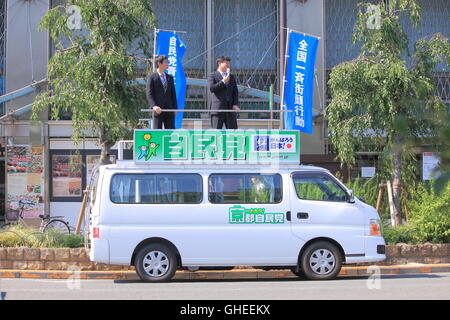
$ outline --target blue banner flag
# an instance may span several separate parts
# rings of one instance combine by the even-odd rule
[[[177,98],[178,110],[184,110],[185,97],[186,93],[186,79],[183,67],[182,66],[182,59],[186,51],[186,47],[177,34],[173,32],[162,31],[158,31],[157,38],[156,55],[165,55],[168,57],[169,67],[166,72],[174,77]],[[175,128],[182,128],[183,112],[178,111],[175,120]]]
[[[298,130],[312,135],[312,103],[313,97],[314,69],[319,39],[314,37],[301,34],[290,31],[289,38],[288,57],[286,65],[286,74],[284,92],[284,102],[286,110],[291,110],[294,112],[288,112],[284,114],[285,124],[285,129],[294,130]]]

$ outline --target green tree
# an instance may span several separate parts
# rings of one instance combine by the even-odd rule
[[[149,0],[68,0],[66,6],[58,6],[48,11],[41,21],[39,29],[49,30],[56,51],[49,61],[47,78],[50,89],[36,96],[33,108],[33,118],[37,119],[39,114],[50,106],[52,119],[58,119],[61,112],[72,112],[73,138],[76,143],[84,136],[89,135],[98,137],[101,148],[101,164],[109,163],[108,153],[115,142],[126,135],[132,127],[136,126],[143,101],[144,93],[142,86],[130,85],[136,80],[139,60],[151,56],[151,31],[155,24],[155,19]],[[72,28],[70,22],[77,18],[67,7],[75,5],[80,9],[82,30]]]
[[[422,141],[426,139],[431,142],[443,125],[439,115],[446,113],[446,107],[436,93],[435,85],[432,77],[438,63],[450,55],[450,43],[441,33],[422,39],[416,43],[414,53],[411,57],[408,49],[408,40],[400,20],[400,15],[406,14],[416,28],[420,21],[420,8],[415,0],[390,0],[387,5],[381,0],[374,10],[373,4],[360,3],[352,41],[361,44],[360,56],[351,61],[340,64],[332,70],[329,82],[332,100],[325,112],[329,121],[330,137],[341,162],[351,166],[355,163],[355,151],[377,151],[382,153],[380,167],[384,178],[392,180],[396,224],[401,223],[401,209],[400,201],[402,180],[406,178],[404,173],[408,163],[414,156],[411,141]],[[373,21],[374,12],[379,12],[379,17]],[[408,56],[412,62],[408,67]]]

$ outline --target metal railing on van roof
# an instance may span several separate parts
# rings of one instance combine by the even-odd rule
[[[218,112],[223,113],[221,112],[230,113],[253,113],[251,112],[260,113],[270,113],[270,118],[266,119],[270,125],[270,128],[273,129],[273,120],[274,122],[273,115],[275,113],[288,113],[295,112],[292,110],[253,110],[254,109],[248,110],[241,110],[219,109],[186,109],[182,110],[178,109],[161,109],[162,112],[196,112],[207,113]],[[153,128],[152,127],[152,119],[153,121],[155,111],[152,109],[141,109],[142,112],[150,112],[152,118],[147,118],[139,119],[139,121],[149,121],[149,129]]]

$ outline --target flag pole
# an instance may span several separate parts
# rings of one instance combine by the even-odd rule
[[[155,28],[154,31],[154,35],[153,52],[153,72],[156,72],[156,64],[155,60],[156,56],[156,50],[157,38],[157,34],[159,30],[160,29]]]
[[[288,28],[281,27],[282,29],[286,29],[291,32],[308,36],[319,39],[320,41],[321,37],[307,33],[300,31]]]
[[[287,33],[286,31],[287,38],[286,42],[284,67],[282,85],[281,97],[280,106],[280,110],[285,110],[284,97],[285,99],[285,91],[286,75],[287,65],[288,51],[290,39],[290,35],[291,29],[287,28]],[[285,117],[283,113],[281,113],[280,116],[280,130],[284,130],[285,128]]]

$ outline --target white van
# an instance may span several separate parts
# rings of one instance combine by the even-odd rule
[[[338,275],[343,264],[383,261],[385,257],[385,242],[380,232],[380,218],[375,209],[360,200],[326,169],[310,166],[286,165],[271,171],[248,165],[156,165],[142,167],[133,161],[120,161],[116,164],[100,167],[95,176],[91,202],[90,245],[90,260],[97,262],[115,265],[134,265],[140,278],[145,281],[166,281],[172,278],[178,268],[193,270],[203,267],[219,267],[252,266],[266,269],[277,268],[289,268],[297,275],[303,275],[310,279],[333,279]]]

